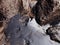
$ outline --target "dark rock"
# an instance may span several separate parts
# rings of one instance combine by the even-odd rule
[[[58,24],[60,22],[60,10],[58,5],[60,4],[57,2],[55,3],[55,1],[54,0],[49,0],[49,1],[48,0],[37,0],[38,1],[37,4],[35,5],[35,7],[33,7],[32,12],[35,14],[35,18],[37,23],[38,23],[39,25],[46,25],[46,24],[55,25]],[[56,9],[53,9],[56,8]],[[57,5],[56,4],[57,4]],[[55,5],[56,5],[56,6]],[[57,7],[58,6],[58,7]]]
[[[50,39],[60,43],[60,26],[53,26],[55,27],[49,27],[46,31],[46,35],[47,33],[50,37]]]
[[[32,8],[34,15],[35,13],[35,18],[38,24],[40,25],[44,25],[46,23],[43,21],[47,21],[47,16],[51,14],[49,13],[53,11],[54,4],[53,0],[47,1],[49,0],[36,0],[38,1],[36,5],[35,4],[35,8],[34,6],[33,9]]]

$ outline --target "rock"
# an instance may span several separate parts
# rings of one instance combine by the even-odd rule
[[[52,0],[48,1],[49,0],[42,0],[44,1],[40,0],[37,0],[37,2],[35,6],[34,8],[33,6],[33,12],[35,15],[36,22],[40,25],[44,25],[48,24],[55,25],[60,22],[60,17],[59,19],[60,15],[60,6],[58,5],[60,5],[59,1]],[[56,2],[56,3],[55,4],[55,2]],[[56,19],[56,20],[55,21],[55,19]]]
[[[60,43],[60,26],[53,26],[55,27],[49,27],[46,31],[46,35],[47,33],[50,37],[50,39]]]

